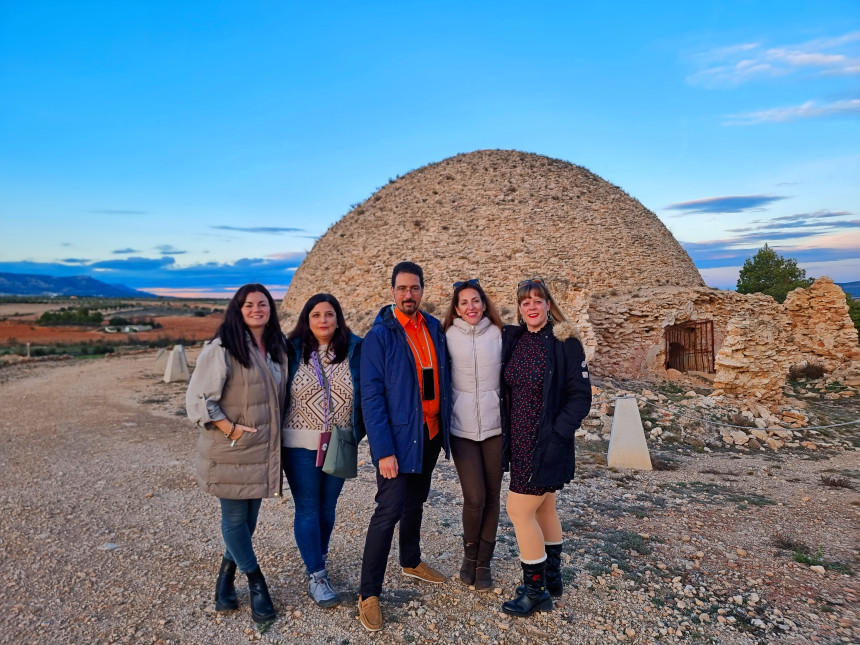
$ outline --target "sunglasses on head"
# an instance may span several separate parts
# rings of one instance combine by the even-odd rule
[[[533,278],[531,279],[523,280],[518,283],[518,288],[526,286],[532,284],[544,284],[543,279],[539,278]]]
[[[463,286],[472,287],[479,286],[479,281],[476,277],[476,279],[470,279],[453,283],[453,288],[458,289]]]

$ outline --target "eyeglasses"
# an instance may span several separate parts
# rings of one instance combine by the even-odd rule
[[[464,286],[468,287],[472,287],[479,286],[479,279],[470,279],[453,283],[453,289],[459,289]]]
[[[532,284],[544,284],[543,279],[539,278],[533,278],[525,280],[519,282],[517,286],[518,288],[526,286]]]
[[[421,286],[413,286],[409,287],[405,286],[399,286],[394,288],[395,292],[401,295],[404,295],[408,293],[413,294],[417,294],[421,292],[422,288]]]

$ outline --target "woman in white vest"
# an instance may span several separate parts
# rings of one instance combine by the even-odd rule
[[[500,511],[500,496],[502,476],[502,445],[500,409],[501,328],[502,324],[496,308],[484,292],[477,278],[454,283],[451,302],[443,322],[451,361],[453,411],[451,423],[451,450],[462,488],[464,501],[462,513],[464,556],[459,576],[462,582],[479,590],[493,588],[490,565],[494,550]]]
[[[252,542],[262,498],[281,496],[281,427],[286,399],[287,363],[286,342],[278,321],[275,304],[269,291],[262,284],[249,284],[240,288],[229,303],[224,320],[211,343],[206,345],[199,356],[186,395],[188,417],[201,427],[196,462],[198,483],[203,490],[219,498],[221,509],[221,530],[225,548],[216,585],[215,606],[216,611],[236,610],[238,605],[234,581],[237,568],[247,575],[253,620],[259,623],[275,620],[276,614],[265,579],[258,564]]]

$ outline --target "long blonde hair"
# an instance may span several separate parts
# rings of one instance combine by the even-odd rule
[[[518,308],[523,300],[535,294],[548,302],[550,306],[549,314],[551,323],[567,321],[566,316],[561,312],[544,281],[541,279],[537,278],[519,285],[517,289],[517,304]],[[519,324],[524,325],[525,323],[518,311],[518,316]]]

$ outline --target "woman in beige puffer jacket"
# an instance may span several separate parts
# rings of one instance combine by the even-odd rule
[[[248,577],[253,619],[258,623],[273,620],[276,615],[266,583],[257,561],[252,542],[262,498],[281,495],[281,468],[280,459],[281,427],[286,399],[287,363],[286,345],[271,294],[261,284],[249,284],[240,288],[230,302],[215,338],[200,354],[186,394],[188,417],[201,427],[196,462],[198,483],[203,490],[219,498],[221,509],[221,527],[225,550],[216,584],[215,609],[221,611],[237,609],[238,603],[234,581],[237,567]]]
[[[501,338],[501,320],[494,306],[476,279],[455,283],[451,302],[443,323],[451,362],[453,410],[451,424],[451,450],[462,488],[464,501],[462,510],[464,557],[460,572],[461,581],[480,590],[492,589],[490,563],[494,550],[500,510],[500,496],[502,476],[501,451],[502,446],[500,408]]]

